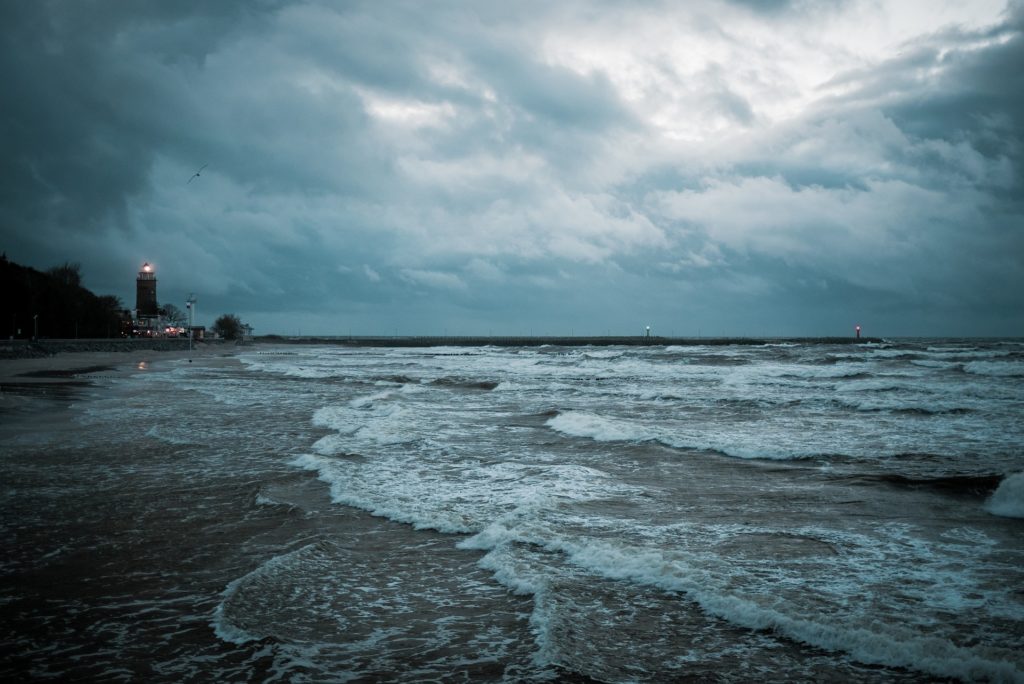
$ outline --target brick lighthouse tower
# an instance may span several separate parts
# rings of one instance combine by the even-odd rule
[[[138,318],[154,318],[158,316],[158,308],[156,291],[157,281],[153,267],[146,261],[137,275],[136,306]]]

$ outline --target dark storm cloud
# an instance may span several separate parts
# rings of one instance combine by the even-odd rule
[[[974,148],[988,156],[1009,155],[1019,156],[1021,151],[1019,134],[1024,128],[1024,76],[1020,67],[1024,60],[1024,10],[1017,9],[1000,25],[984,32],[948,33],[930,37],[919,44],[908,45],[903,55],[867,72],[855,72],[835,81],[833,85],[852,85],[854,90],[842,99],[852,107],[874,104],[909,135],[931,139],[968,140]],[[922,79],[921,73],[935,73],[934,78]]]
[[[73,222],[83,229],[91,229],[99,219],[123,210],[125,197],[139,192],[147,182],[148,170],[159,147],[188,127],[190,111],[182,108],[160,80],[160,70],[139,69],[139,47],[154,60],[145,67],[199,59],[245,17],[244,4],[217,3],[211,14],[204,9],[205,3],[35,2],[3,4],[0,14],[4,29],[0,38],[0,75],[5,85],[5,111],[0,132],[0,183],[5,223]]]
[[[817,6],[840,5],[844,4],[846,0],[838,0],[818,2],[810,2],[806,0],[729,0],[729,4],[739,6],[756,12],[770,14],[788,12],[805,12]]]
[[[1,6],[0,67],[9,104],[0,116],[0,219],[9,256],[42,268],[70,259],[83,261],[87,286],[128,295],[133,271],[143,258],[158,262],[162,299],[176,300],[196,289],[204,306],[250,312],[264,332],[276,325],[328,332],[342,319],[362,329],[393,330],[395,321],[443,326],[548,321],[585,331],[589,317],[611,325],[634,325],[633,317],[718,320],[724,332],[741,333],[744,320],[797,326],[802,317],[832,326],[858,310],[898,324],[897,311],[917,310],[907,332],[933,330],[944,309],[1007,331],[1023,324],[1008,294],[1024,286],[1021,237],[1021,9],[1016,5],[1001,21],[976,28],[948,25],[905,41],[900,56],[884,50],[842,60],[846,66],[802,100],[803,69],[844,50],[816,44],[819,28],[864,8],[859,3],[707,2],[691,7],[584,2],[514,5],[491,3],[146,2],[8,3]]]
[[[890,324],[899,323],[892,311],[901,309],[907,328],[934,329],[975,321],[966,326],[977,333],[1016,329],[1023,323],[1015,294],[1024,284],[1021,139],[1024,49],[1019,8],[999,25],[983,31],[950,30],[906,44],[902,55],[871,68],[850,72],[823,87],[843,91],[787,125],[759,135],[715,175],[716,180],[676,195],[678,211],[670,215],[688,222],[689,231],[727,249],[721,258],[738,273],[751,272],[785,290],[795,280],[830,284],[819,291],[859,310],[873,309]],[[784,300],[815,307],[814,291],[789,290]],[[833,296],[843,289],[866,296]],[[759,260],[744,263],[743,254]]]

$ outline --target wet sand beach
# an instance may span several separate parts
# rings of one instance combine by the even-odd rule
[[[67,352],[40,357],[0,359],[0,386],[63,383],[73,380],[86,381],[108,373],[120,374],[156,363],[181,359],[233,355],[237,347],[218,344],[198,344],[190,350],[174,351],[163,351],[151,349],[133,349],[123,352],[101,351]]]

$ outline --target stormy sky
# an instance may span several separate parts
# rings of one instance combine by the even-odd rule
[[[664,335],[848,335],[858,323],[871,335],[1024,335],[1024,35],[1024,2],[1002,0],[591,2],[44,1],[0,3],[0,248],[13,261],[43,269],[68,261],[80,261],[86,287],[134,303],[134,277],[144,260],[156,264],[159,301],[183,307],[188,292],[197,294],[200,324],[231,311],[264,334],[639,334],[645,325]]]

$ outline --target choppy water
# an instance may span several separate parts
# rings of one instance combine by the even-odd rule
[[[935,340],[852,346],[354,349],[339,347],[256,347],[236,358],[163,365],[99,389],[48,420],[10,410],[2,437],[4,580],[3,673],[112,679],[205,677],[302,680],[719,680],[933,681],[938,678],[1024,682],[1024,452],[1024,343]]]

